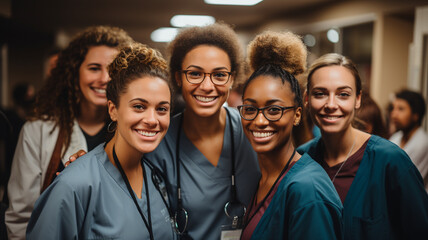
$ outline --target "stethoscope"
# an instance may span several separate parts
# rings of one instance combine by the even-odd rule
[[[237,193],[235,181],[235,163],[234,140],[234,135],[232,127],[232,122],[229,110],[225,108],[229,122],[229,128],[231,139],[231,152],[232,156],[231,163],[231,199],[225,204],[224,209],[225,214],[228,218],[232,219],[232,226],[236,228],[239,223],[239,218],[244,216],[246,212],[246,207],[243,203],[239,201],[237,197]],[[179,124],[178,128],[178,132],[176,142],[176,170],[177,180],[176,178],[177,186],[177,209],[174,214],[174,218],[173,218],[175,229],[178,234],[182,236],[187,237],[187,233],[186,231],[189,217],[187,211],[184,207],[182,201],[181,187],[180,174],[180,139],[182,130],[183,120],[183,115],[181,115]],[[229,207],[234,204],[242,206],[243,212],[242,216],[234,216],[230,214]],[[177,220],[181,217],[184,221],[184,225],[181,230]]]

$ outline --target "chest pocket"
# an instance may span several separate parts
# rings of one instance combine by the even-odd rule
[[[353,218],[351,229],[351,233],[352,239],[363,239],[368,240],[373,239],[377,240],[386,239],[390,239],[389,233],[390,234],[387,220],[384,215],[378,215],[372,218],[370,217],[366,218],[354,217]]]

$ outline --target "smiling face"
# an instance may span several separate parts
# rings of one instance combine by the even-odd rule
[[[311,116],[316,125],[320,128],[323,133],[334,133],[343,132],[352,127],[351,125],[356,109],[360,108],[361,98],[361,94],[357,95],[356,88],[355,78],[347,68],[340,66],[328,66],[320,68],[314,72],[311,78],[311,83],[307,98],[307,104]]]
[[[82,106],[89,105],[93,107],[105,107],[107,103],[106,95],[106,91],[105,91],[109,77],[107,67],[112,61],[114,57],[118,52],[115,48],[104,46],[97,46],[89,48],[84,60],[80,66],[79,71],[79,87],[82,93],[83,97],[81,103]]]
[[[209,117],[220,111],[221,107],[227,99],[229,90],[233,83],[233,74],[225,85],[219,86],[212,83],[208,74],[205,77],[202,83],[198,84],[192,84],[187,81],[184,73],[177,73],[177,84],[182,87],[182,94],[186,104],[186,111],[189,111],[201,117]],[[188,52],[183,60],[182,66],[182,70],[190,70],[208,73],[216,71],[232,72],[229,56],[226,52],[217,47],[205,45],[200,45]]]
[[[110,116],[113,121],[117,121],[116,140],[117,149],[129,149],[128,152],[135,150],[141,153],[147,153],[153,151],[158,145],[166,133],[170,122],[170,100],[171,100],[169,87],[165,81],[157,77],[146,76],[132,81],[127,87],[126,92],[120,95],[119,101],[120,101],[118,108],[110,101],[108,103]]]
[[[260,111],[255,119],[251,121],[246,120],[241,118],[244,131],[254,150],[258,153],[263,153],[270,152],[281,149],[291,143],[291,134],[293,126],[299,123],[301,115],[301,107],[283,111],[283,116],[277,121],[268,121]],[[291,91],[289,82],[283,84],[280,79],[270,76],[265,76],[261,75],[252,80],[247,87],[243,96],[243,105],[251,105],[257,108],[260,108],[272,105],[277,105],[283,107],[295,106],[294,98],[295,94]]]

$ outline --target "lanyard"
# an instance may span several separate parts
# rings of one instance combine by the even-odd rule
[[[143,220],[143,221],[149,232],[150,238],[150,240],[154,240],[153,233],[151,219],[150,203],[149,194],[149,190],[148,186],[147,179],[143,162],[141,162],[142,169],[143,173],[144,183],[146,191],[147,208],[148,214],[148,222],[144,216],[142,211],[137,201],[134,193],[127,177],[117,157],[115,150],[115,146],[113,146],[113,156],[115,163],[119,170],[123,179],[124,180],[127,187],[128,191],[132,198],[136,207],[137,207],[139,213]]]
[[[182,130],[183,120],[183,115],[181,115],[179,124],[177,137],[176,142],[176,161],[177,183],[177,210],[182,211],[185,215],[186,220],[185,225],[183,229],[180,233],[184,232],[187,226],[188,218],[187,212],[184,208],[182,202],[181,190],[180,171],[180,139]],[[231,153],[232,157],[231,162],[231,201],[225,204],[225,212],[228,217],[230,217],[227,211],[227,207],[229,206],[229,203],[238,203],[244,206],[244,213],[245,211],[245,207],[237,198],[237,193],[235,181],[235,163],[234,140],[234,135],[232,127],[232,122],[229,110],[225,108],[229,122],[229,128],[231,139]],[[177,217],[177,211],[175,215]],[[176,226],[178,230],[178,226],[176,225]]]
[[[296,149],[294,149],[293,153],[289,159],[279,175],[272,186],[267,194],[263,199],[254,213],[248,219],[248,214],[247,216],[244,229],[246,229],[245,228],[260,209],[264,204],[267,199],[273,190],[275,186],[279,180],[283,175],[288,168],[290,163],[294,156],[296,152]],[[256,199],[257,192],[259,187],[259,185],[258,185],[255,193],[251,202],[249,213],[251,213],[252,208],[255,203]]]

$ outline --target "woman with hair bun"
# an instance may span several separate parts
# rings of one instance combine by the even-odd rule
[[[245,133],[257,155],[262,176],[259,181],[257,190],[252,199],[245,221],[245,226],[241,239],[342,239],[341,219],[342,205],[333,185],[324,170],[307,154],[300,155],[293,144],[292,137],[293,128],[299,124],[302,114],[302,101],[300,88],[295,76],[305,71],[307,51],[304,45],[299,37],[290,32],[284,33],[266,32],[256,37],[248,46],[250,66],[254,72],[245,83],[243,94],[243,104],[238,107],[242,120],[242,125]]]
[[[175,239],[175,234],[172,228],[167,203],[163,198],[164,190],[159,181],[162,177],[152,163],[142,159],[145,154],[154,150],[165,136],[170,122],[171,94],[168,78],[168,66],[158,51],[141,44],[134,44],[128,47],[123,48],[109,67],[109,74],[111,78],[107,86],[108,112],[113,122],[108,127],[109,131],[114,132],[113,138],[105,144],[101,144],[66,168],[43,193],[37,201],[27,229],[27,239]]]

